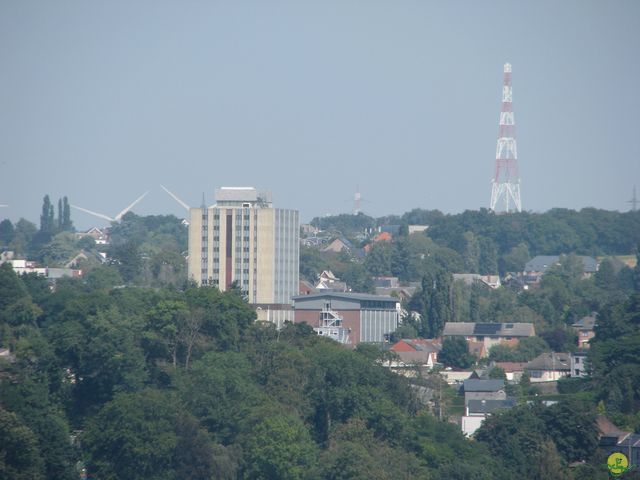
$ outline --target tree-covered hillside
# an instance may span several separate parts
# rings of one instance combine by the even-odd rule
[[[512,469],[482,443],[465,440],[454,425],[435,419],[416,399],[406,380],[377,364],[369,349],[350,351],[326,339],[319,338],[306,325],[289,325],[278,333],[271,324],[256,323],[254,312],[233,292],[222,293],[212,288],[190,288],[185,291],[136,288],[97,288],[78,280],[60,281],[53,293],[37,278],[18,278],[7,265],[0,267],[0,346],[11,350],[12,359],[1,363],[0,388],[1,471],[6,478],[55,479],[77,478],[76,465],[84,465],[93,479],[174,479],[273,479],[439,478],[474,479],[514,478]]]

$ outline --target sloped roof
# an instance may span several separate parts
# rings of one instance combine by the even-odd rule
[[[407,351],[432,352],[432,351],[439,352],[442,348],[441,344],[434,340],[418,338],[416,339],[402,339],[395,344],[389,349],[399,352],[399,348],[403,351]],[[409,348],[401,348],[405,346]]]
[[[324,292],[320,293],[305,295],[298,295],[291,298],[294,300],[305,300],[325,297],[340,298],[348,300],[365,301],[391,301],[398,304],[399,299],[389,296],[380,296],[369,294],[346,292]]]
[[[588,330],[592,330],[596,326],[597,318],[597,313],[592,311],[591,315],[584,317],[572,324],[572,327],[580,329]]]
[[[527,363],[524,370],[535,370],[558,371],[569,371],[571,368],[570,354],[566,353],[546,352],[539,355],[539,356]]]
[[[478,413],[489,414],[494,412],[498,409],[503,408],[513,408],[516,404],[516,400],[512,398],[508,398],[503,400],[469,400],[467,404],[468,409],[469,413]]]
[[[596,424],[600,432],[603,436],[612,437],[622,437],[629,434],[629,432],[626,432],[620,429],[607,418],[603,415],[599,414],[600,415],[596,415]]]
[[[533,323],[484,323],[462,322],[446,322],[443,332],[443,336],[477,336],[500,337],[528,337],[536,335]]]
[[[527,262],[524,269],[525,272],[544,272],[552,266],[558,264],[560,257],[559,255],[541,255],[535,257]],[[593,273],[597,271],[597,262],[593,257],[587,256],[579,256],[577,257],[583,261],[585,273]]]
[[[425,350],[419,351],[415,350],[413,351],[397,351],[395,352],[398,356],[401,362],[407,365],[424,365],[429,363],[429,359],[431,358],[435,361],[437,357],[437,350]]]
[[[504,389],[504,380],[500,379],[490,379],[486,380],[480,379],[469,379],[464,381],[463,386],[465,392],[496,392]]]
[[[523,372],[527,362],[495,362],[493,366],[503,369],[506,373]]]

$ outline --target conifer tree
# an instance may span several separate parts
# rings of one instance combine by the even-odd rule
[[[42,211],[40,219],[40,232],[43,233],[49,234],[53,233],[54,227],[54,208],[51,202],[48,194],[44,196],[43,201]]]
[[[63,198],[62,221],[62,231],[73,231],[74,229],[73,224],[71,218],[70,210],[70,206],[68,200],[68,199],[65,195]]]
[[[63,230],[63,218],[62,205],[62,201],[60,198],[58,201],[58,208],[57,227],[57,231],[59,232]]]

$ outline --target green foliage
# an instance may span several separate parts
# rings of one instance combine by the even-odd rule
[[[512,248],[509,252],[504,254],[501,258],[499,264],[500,270],[503,274],[507,272],[523,272],[526,262],[530,260],[532,257],[530,253],[528,245],[525,243],[520,243]]]
[[[15,224],[13,239],[8,248],[19,255],[25,255],[30,253],[30,248],[35,238],[38,231],[36,225],[22,218]]]
[[[469,231],[480,237],[491,239],[495,243],[499,255],[510,253],[512,249],[523,244],[528,246],[531,255],[557,254],[571,252],[587,255],[598,255],[604,252],[611,254],[630,254],[640,242],[640,212],[617,212],[586,208],[579,211],[560,209],[553,209],[545,213],[537,213],[523,212],[510,215],[497,215],[485,209],[477,211],[468,211],[455,215],[435,215],[431,217],[429,236],[440,244],[460,251],[460,239],[465,231]]]
[[[54,208],[50,200],[49,195],[45,195],[43,199],[42,212],[40,218],[40,233],[45,234],[51,235],[55,232],[54,213]]]
[[[477,440],[487,445],[491,452],[510,462],[522,478],[567,478],[568,474],[563,464],[591,458],[598,446],[598,431],[595,424],[594,411],[573,400],[564,400],[549,407],[545,407],[540,404],[516,406],[512,409],[496,413],[486,419],[475,435]]]
[[[90,270],[85,276],[85,280],[89,288],[93,290],[105,289],[109,289],[123,284],[123,280],[117,268],[113,266],[103,265],[105,266],[99,266]]]
[[[596,337],[592,339],[588,357],[592,370],[592,374],[598,388],[598,397],[604,400],[608,410],[629,413],[637,412],[640,407],[640,295],[636,294],[623,304],[611,306],[600,313],[596,330]]]
[[[299,480],[313,478],[317,462],[316,457],[317,451],[307,429],[301,420],[297,417],[285,414],[280,414],[263,418],[252,428],[245,441],[246,449],[244,478],[269,480],[276,478],[286,480]]]
[[[107,404],[90,423],[83,438],[89,456],[88,467],[91,474],[99,478],[110,479],[152,479],[157,480],[187,478],[211,478],[213,471],[213,446],[206,433],[199,428],[196,419],[184,413],[178,400],[169,393],[149,389],[131,394],[120,394]],[[185,474],[198,476],[184,477]]]
[[[368,253],[365,260],[365,267],[370,274],[376,276],[390,276],[392,273],[392,258],[394,250],[392,243],[382,241],[371,244],[371,248]]]
[[[50,242],[43,246],[38,253],[38,260],[44,265],[55,267],[61,267],[70,260],[79,252],[76,239],[74,234],[70,232],[62,232],[53,236]]]
[[[540,336],[554,352],[567,352],[576,350],[578,338],[575,330],[564,327],[559,327],[554,329],[540,332]]]
[[[422,466],[416,454],[395,449],[386,442],[376,438],[361,419],[354,419],[336,428],[331,433],[330,447],[321,456],[322,478],[334,480],[360,479],[365,480],[371,479],[382,480],[397,478],[427,478],[428,472],[426,468]]]
[[[489,355],[490,360],[501,362],[503,361],[512,362],[526,362],[532,360],[545,351],[549,351],[549,347],[545,340],[539,337],[529,337],[520,339],[515,347],[511,347],[507,345],[495,345],[490,348]]]
[[[346,236],[350,236],[376,226],[373,218],[361,213],[356,215],[344,214],[334,216],[318,217],[312,219],[311,224],[319,229],[332,232],[339,232]]]
[[[12,243],[15,235],[15,229],[12,222],[8,219],[3,219],[5,220],[0,221],[0,246],[5,247]]]
[[[375,291],[374,284],[371,276],[362,264],[353,262],[349,262],[344,270],[335,270],[339,276],[349,287],[353,292],[368,293],[374,293]]]
[[[11,264],[7,263],[0,264],[0,312],[2,312],[11,305],[22,298],[26,298],[28,294],[25,287],[13,270]]]
[[[444,340],[442,349],[438,357],[439,361],[445,365],[463,369],[469,367],[475,363],[475,358],[469,351],[467,341],[462,337],[448,337]]]
[[[453,315],[451,298],[452,292],[452,276],[443,269],[437,269],[435,272],[427,274],[423,277],[421,284],[421,288],[413,295],[408,304],[409,309],[418,312],[421,316],[420,321],[417,326],[418,335],[428,338],[435,338],[440,335],[444,327],[445,323],[451,320]]]
[[[393,332],[390,339],[391,343],[395,343],[402,339],[412,339],[418,337],[418,333],[416,328],[412,324],[406,323],[401,325],[397,328],[395,332]]]
[[[6,410],[0,406],[0,478],[10,480],[39,480],[44,479],[44,465],[39,451],[37,438],[31,430],[20,420],[16,414]]]
[[[489,371],[489,375],[488,375],[490,379],[501,379],[506,380],[506,375],[505,370],[499,367],[494,367]]]

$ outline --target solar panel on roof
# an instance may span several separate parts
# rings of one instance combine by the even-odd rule
[[[489,323],[489,324],[483,323],[485,324],[475,324],[474,329],[474,335],[495,335],[501,329],[501,324],[497,323],[493,324]]]

